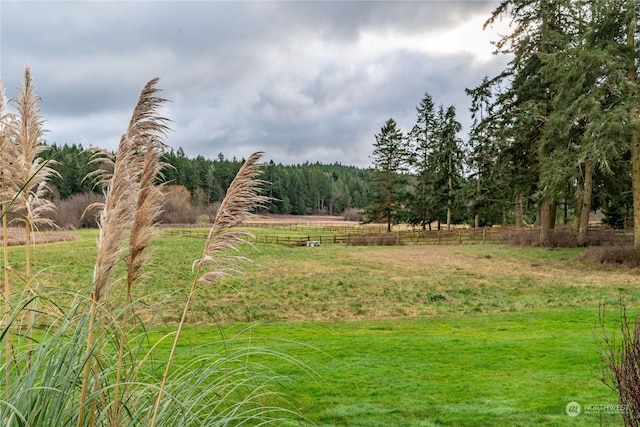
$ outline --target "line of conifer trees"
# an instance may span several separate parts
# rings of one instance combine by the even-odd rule
[[[361,210],[369,204],[368,193],[368,180],[371,172],[367,169],[337,164],[308,163],[293,165],[281,165],[271,161],[263,165],[263,180],[266,181],[265,192],[271,198],[266,207],[270,213],[299,215],[318,214],[327,214],[338,215],[349,209]],[[193,158],[186,157],[182,147],[165,155],[165,161],[169,166],[163,170],[164,180],[173,185],[182,186],[190,192],[192,205],[203,207],[222,200],[226,190],[245,159],[226,159],[222,153],[215,159],[207,159],[200,155]],[[82,178],[98,167],[91,162],[92,153],[75,144],[58,146],[54,144],[43,156],[56,160],[54,167],[59,174],[51,179],[51,183],[57,190],[59,198],[64,199],[78,193],[101,192],[101,188],[94,188],[92,183]]]

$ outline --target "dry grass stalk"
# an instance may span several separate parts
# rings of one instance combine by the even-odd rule
[[[168,165],[161,160],[167,146],[158,138],[149,138],[145,144],[143,153],[140,158],[142,173],[140,183],[140,190],[137,198],[134,218],[129,241],[129,251],[126,259],[127,269],[127,301],[130,301],[130,290],[133,283],[142,277],[142,269],[148,259],[149,253],[145,251],[151,242],[159,234],[158,219],[162,211],[162,205],[164,198],[162,188],[165,184],[159,185],[155,184],[156,179],[162,175],[161,171]]]
[[[7,180],[7,190],[19,196],[14,201],[12,210],[19,214],[15,220],[24,224],[26,245],[25,260],[25,274],[26,288],[31,289],[30,277],[30,255],[31,233],[41,225],[54,226],[53,222],[43,214],[55,209],[53,203],[45,198],[48,191],[47,184],[50,177],[57,173],[51,168],[52,163],[39,157],[42,152],[48,148],[43,144],[44,128],[44,123],[39,110],[38,103],[40,99],[35,92],[35,87],[32,80],[30,67],[26,65],[24,72],[23,86],[18,91],[18,95],[11,101],[17,111],[15,119],[10,122],[10,138],[14,139],[15,147],[14,163],[11,178]]]
[[[143,136],[143,144],[136,158],[134,169],[141,171],[139,189],[135,205],[134,216],[129,241],[128,253],[125,259],[127,269],[126,292],[126,305],[122,323],[122,335],[120,341],[119,358],[112,410],[114,425],[117,425],[120,397],[120,387],[125,346],[128,316],[128,310],[131,305],[131,286],[142,277],[143,268],[149,258],[148,246],[159,233],[157,224],[162,208],[163,198],[162,185],[154,184],[158,177],[162,175],[162,169],[167,166],[162,160],[163,154],[168,147],[161,139],[168,129],[165,125],[166,119],[157,116],[148,118],[158,124],[157,128]],[[154,96],[155,100],[154,110],[165,100]],[[150,93],[155,94],[158,90],[152,87]]]
[[[97,257],[94,272],[94,300],[100,301],[103,291],[108,291],[108,287],[116,262],[123,256],[124,231],[131,228],[133,232],[141,231],[143,224],[154,214],[153,207],[140,214],[135,213],[139,203],[145,204],[144,200],[150,200],[148,194],[140,196],[141,192],[153,193],[148,186],[143,190],[142,179],[153,182],[153,178],[149,178],[151,174],[159,171],[158,166],[148,166],[145,171],[145,161],[152,165],[154,161],[158,161],[165,146],[159,139],[168,129],[165,124],[168,120],[156,114],[156,109],[166,100],[155,95],[159,91],[154,87],[159,79],[155,78],[146,84],[135,108],[126,133],[122,136],[115,161],[107,152],[100,152],[96,159],[107,164],[111,163],[112,173],[105,169],[98,171],[97,177],[105,190],[106,199],[99,217],[100,231]],[[134,227],[134,217],[139,225]]]
[[[18,214],[15,221],[24,223],[25,241],[25,271],[24,276],[25,288],[27,292],[35,294],[31,281],[31,248],[32,232],[42,225],[53,226],[53,222],[43,214],[55,209],[54,203],[44,197],[48,190],[47,183],[50,177],[56,173],[51,167],[51,162],[41,158],[40,154],[48,148],[43,144],[44,124],[38,105],[40,99],[36,94],[32,79],[30,66],[25,65],[23,84],[18,90],[17,96],[10,101],[14,106],[17,112],[7,126],[13,164],[9,172],[9,176],[5,176],[5,189],[16,195],[12,201],[12,211]],[[31,326],[35,321],[35,307],[33,307],[28,318],[27,330],[31,332]]]
[[[105,190],[105,200],[99,218],[100,231],[93,280],[92,302],[86,351],[88,360],[84,367],[78,424],[83,426],[85,414],[84,403],[87,397],[89,384],[89,375],[92,368],[89,357],[94,344],[93,333],[98,305],[105,305],[108,300],[108,293],[116,264],[125,254],[125,231],[131,229],[129,252],[125,257],[128,269],[127,289],[140,275],[145,259],[143,252],[155,235],[152,229],[160,209],[160,200],[159,190],[154,186],[154,182],[163,165],[160,161],[165,146],[161,139],[168,129],[166,125],[167,119],[157,115],[157,109],[166,100],[157,96],[155,85],[159,79],[155,78],[147,83],[140,96],[126,132],[121,138],[115,160],[104,151],[95,158],[111,167],[112,172],[104,170],[96,175]],[[118,408],[116,404],[112,413],[117,416]]]
[[[259,161],[263,153],[258,152],[251,155],[243,165],[232,182],[220,207],[206,241],[202,256],[195,264],[196,270],[193,282],[185,303],[182,315],[175,335],[174,340],[158,392],[150,425],[154,427],[165,387],[175,353],[191,302],[199,283],[212,283],[230,271],[229,262],[230,258],[221,255],[221,251],[228,249],[234,249],[240,243],[249,243],[244,239],[248,233],[232,229],[251,216],[251,212],[254,208],[263,205],[269,197],[261,195],[262,181],[255,179],[260,173]],[[209,271],[204,272],[210,266]]]
[[[9,279],[8,236],[7,211],[11,196],[6,191],[7,181],[9,166],[13,163],[10,157],[11,151],[9,133],[8,134],[10,116],[6,110],[8,100],[5,95],[4,88],[0,79],[0,202],[2,221],[3,261],[3,277],[4,307],[3,324],[8,326],[10,315],[10,306],[9,299],[11,292],[11,287]],[[12,340],[8,329],[5,338],[5,364],[7,367],[5,380],[7,393],[9,392],[11,383],[10,379],[11,375],[10,369],[12,354]]]

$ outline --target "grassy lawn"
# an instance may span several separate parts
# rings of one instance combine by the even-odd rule
[[[242,273],[200,290],[189,318],[198,326],[188,329],[182,349],[186,357],[219,349],[222,332],[229,340],[225,346],[265,348],[288,355],[303,365],[258,351],[251,359],[283,376],[282,384],[295,398],[304,413],[318,425],[380,426],[485,425],[598,425],[602,420],[616,426],[620,421],[618,416],[590,412],[569,418],[564,409],[571,400],[586,405],[617,404],[616,395],[603,384],[597,341],[600,335],[598,306],[607,304],[609,330],[615,329],[620,298],[631,307],[639,308],[639,274],[636,270],[588,265],[579,259],[580,249],[539,249],[477,244],[473,245],[378,247],[348,247],[330,244],[315,248],[261,245],[238,252],[254,261],[240,265]],[[185,289],[190,283],[192,263],[202,250],[203,239],[180,237],[161,237],[154,245],[148,276],[133,292],[150,307],[140,314],[154,324],[154,334],[162,335],[177,318]],[[80,240],[39,246],[36,251],[39,284],[76,290],[86,288],[90,284],[96,232],[82,231]],[[120,292],[114,288],[112,300],[117,304]]]
[[[463,316],[445,316],[433,318],[316,323],[298,322],[275,322],[259,324],[240,332],[246,325],[237,324],[224,329],[229,346],[267,348],[294,358],[306,366],[302,367],[281,357],[268,357],[259,352],[251,359],[285,376],[284,382],[306,415],[319,425],[382,426],[442,426],[566,425],[587,426],[599,424],[601,415],[613,426],[620,422],[616,416],[596,413],[583,414],[575,418],[566,416],[565,407],[571,400],[583,404],[616,404],[616,395],[602,384],[598,349],[596,344],[598,311],[574,309],[515,313],[476,313]],[[183,350],[191,354],[209,351],[219,346],[220,331],[199,328],[188,333],[191,343],[212,343],[201,348]]]

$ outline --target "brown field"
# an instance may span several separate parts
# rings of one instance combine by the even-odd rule
[[[386,228],[386,224],[377,223],[365,224],[358,221],[350,221],[346,220],[341,216],[319,215],[293,215],[271,214],[256,215],[249,220],[242,223],[247,226],[267,226],[271,225],[275,226],[292,225],[325,226],[334,226],[360,228],[366,228],[379,229],[383,232]],[[400,231],[412,228],[404,224],[393,225],[393,231]]]
[[[70,232],[58,231],[45,231],[39,232],[32,233],[31,238],[32,242],[38,244],[77,240],[80,238],[75,234]],[[24,228],[16,227],[9,227],[7,230],[8,246],[24,245],[26,240],[25,232]],[[0,232],[0,244],[3,244],[3,237]]]

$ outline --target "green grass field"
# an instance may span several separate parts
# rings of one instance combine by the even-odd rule
[[[282,376],[282,384],[310,420],[319,425],[380,426],[571,425],[618,425],[622,421],[618,415],[592,411],[569,418],[564,409],[573,400],[587,409],[592,405],[615,405],[618,398],[601,380],[599,306],[606,304],[608,331],[616,329],[620,298],[630,307],[638,308],[639,274],[636,270],[589,265],[577,258],[583,250],[527,248],[477,244],[465,245],[379,247],[349,247],[330,244],[315,248],[261,245],[238,252],[254,261],[239,265],[242,272],[198,292],[182,348],[185,357],[220,348],[223,335],[227,347],[265,348],[281,356],[258,350],[251,360]],[[203,239],[165,236],[154,242],[152,262],[145,281],[133,292],[143,303],[139,314],[152,324],[153,335],[161,336],[177,318],[185,290],[190,284],[192,262],[201,254]],[[81,291],[90,285],[96,231],[80,231],[81,240],[37,246],[38,282],[44,291],[50,286]],[[116,287],[112,300],[117,302],[120,295]],[[17,273],[24,266],[13,265]]]

